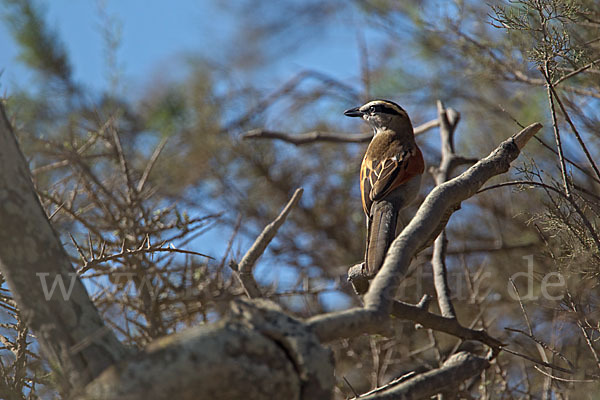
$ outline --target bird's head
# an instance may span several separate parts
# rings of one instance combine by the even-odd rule
[[[398,133],[409,132],[412,134],[412,126],[409,118],[405,110],[397,104],[388,100],[373,100],[359,107],[353,108],[345,111],[344,115],[351,117],[361,117],[371,125],[375,133],[384,130],[391,130]]]

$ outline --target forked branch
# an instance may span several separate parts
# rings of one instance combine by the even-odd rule
[[[543,126],[539,123],[534,123],[500,144],[489,156],[481,160],[457,177],[438,186],[429,193],[412,220],[391,245],[382,268],[372,282],[370,291],[365,295],[365,306],[344,311],[319,315],[309,319],[308,323],[323,341],[329,341],[366,332],[379,332],[393,310],[395,294],[414,255],[436,230],[448,210],[452,210],[456,205],[474,195],[488,179],[508,171],[511,162],[517,158],[521,150],[527,143]]]

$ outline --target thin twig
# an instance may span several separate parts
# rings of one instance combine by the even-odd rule
[[[241,213],[237,219],[235,224],[231,235],[229,239],[221,260],[217,269],[218,270],[220,274],[220,272],[225,265],[226,261],[233,246],[234,240],[238,233],[241,227],[242,217]]]
[[[386,384],[371,390],[371,391],[364,393],[361,395],[355,394],[355,399],[359,399],[363,397],[384,391],[417,375],[416,371],[412,371],[399,377],[394,379]],[[431,346],[427,346],[428,350]]]
[[[572,165],[580,171],[599,184],[600,184],[600,180],[596,177],[590,172],[580,166],[569,158],[565,157],[565,161]],[[556,155],[559,153],[555,150],[542,139],[536,136],[534,138],[544,147],[552,152]]]
[[[479,190],[476,194],[479,194],[492,189],[508,186],[523,185],[537,186],[552,191],[562,197],[570,203],[581,218],[584,225],[585,225],[593,239],[598,249],[600,250],[600,239],[591,223],[582,211],[573,198],[566,195],[566,194],[552,186],[541,182],[531,181],[527,181],[511,181],[488,186]]]
[[[355,398],[357,398],[359,395],[355,389],[353,387],[345,376],[342,377],[344,381],[348,386],[353,393]]]
[[[553,379],[564,382],[579,383],[591,383],[596,382],[599,380],[597,379],[591,380],[587,380],[569,379],[558,377],[547,372],[546,372],[540,368],[536,365],[534,365],[534,369],[535,369],[539,372]]]
[[[119,133],[117,131],[116,127],[112,127],[111,131],[114,142],[115,149],[118,160],[127,185],[128,190],[125,191],[128,204],[132,204],[135,187],[133,183],[128,163],[123,150],[121,142]]]
[[[540,68],[540,71],[546,80],[547,94],[548,100],[550,107],[554,135],[558,153],[561,171],[565,193],[567,197],[571,198],[571,193],[569,185],[569,180],[567,174],[561,138],[557,120],[556,116],[556,112],[554,104],[554,99],[552,93],[550,80],[549,76],[548,63],[546,63],[545,71]]]
[[[505,327],[504,329],[511,332],[519,333],[529,338],[534,341],[540,346],[549,351],[560,358],[567,363],[572,370],[575,370],[575,367],[570,360],[567,359],[562,353],[555,349],[550,347],[546,343],[539,339],[534,336],[534,335],[515,328]]]
[[[530,361],[536,364],[546,367],[551,368],[558,371],[570,374],[574,374],[575,373],[571,370],[549,363],[539,360],[537,360],[527,355],[523,354],[505,347],[502,350],[509,353],[525,359]]]
[[[263,98],[258,100],[253,107],[251,107],[242,115],[233,119],[232,121],[225,123],[221,131],[226,132],[244,125],[259,112],[264,112],[278,100],[291,93],[307,79],[312,78],[320,81],[331,87],[335,87],[341,90],[349,97],[357,100],[359,96],[353,88],[340,81],[336,80],[329,76],[320,72],[311,70],[303,70],[290,79],[278,88]]]
[[[447,110],[439,99],[437,103],[438,119],[440,126],[441,160],[439,166],[430,168],[435,180],[436,185],[440,185],[449,180],[456,163],[457,156],[454,150],[454,132],[461,116],[456,112],[452,110]],[[456,318],[456,314],[451,299],[451,292],[448,284],[446,262],[447,241],[445,229],[443,229],[434,243],[433,252],[431,261],[433,270],[434,284],[437,295],[437,300],[443,317]]]
[[[517,296],[518,301],[525,320],[528,328],[529,333],[528,335],[531,339],[533,336],[533,331],[532,326],[525,308],[518,290],[512,278],[508,278]],[[510,328],[506,328],[504,329],[511,330],[511,328]]]
[[[310,143],[319,142],[350,143],[362,143],[370,141],[373,137],[373,133],[363,134],[352,134],[331,132],[319,131],[314,131],[298,134],[290,134],[278,131],[274,131],[265,129],[253,129],[241,135],[242,139],[276,139],[291,143],[295,145],[302,145]],[[439,120],[435,119],[414,128],[414,134],[417,136],[435,127],[439,126]]]
[[[139,194],[141,192],[149,176],[151,171],[168,140],[168,137],[164,137],[157,146],[154,151],[140,179],[136,188],[136,190]]]
[[[587,159],[591,167],[594,171],[598,179],[600,179],[600,171],[596,165],[589,151],[577,129],[575,125],[572,121],[566,109],[557,93],[554,88],[550,83],[548,75],[544,75],[548,82],[548,88],[556,100],[567,122],[570,126],[575,136]]]
[[[597,63],[600,62],[600,58],[593,61],[571,72],[556,80],[552,85],[556,86],[563,81],[572,77],[588,69],[593,66]]]
[[[582,323],[578,319],[577,323],[585,339],[587,346],[589,347],[598,368],[599,370],[600,368],[600,357],[597,352],[593,345],[593,341],[591,337],[589,335]]]
[[[360,71],[361,79],[363,86],[363,101],[367,101],[370,97],[371,87],[370,76],[369,57],[367,45],[365,38],[364,31],[358,30],[356,34],[357,38],[357,45],[359,49],[360,57]]]
[[[312,131],[300,134],[289,134],[277,131],[273,131],[264,129],[255,129],[240,135],[244,139],[277,139],[297,145],[301,145],[318,141],[325,142],[359,143],[367,142],[373,137],[372,133],[364,134],[348,134],[319,131]]]
[[[175,246],[163,248],[164,242],[157,246],[143,247],[143,245],[136,249],[126,249],[122,248],[120,252],[115,254],[88,260],[84,255],[72,236],[70,236],[85,264],[76,272],[80,275],[102,263],[115,260],[124,257],[141,254],[161,252],[186,254],[204,257],[210,259],[214,259],[214,257],[201,253],[189,250],[175,248]]]

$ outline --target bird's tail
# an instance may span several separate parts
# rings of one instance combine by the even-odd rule
[[[368,240],[365,258],[365,265],[368,276],[371,277],[375,276],[381,267],[388,249],[395,237],[397,227],[398,215],[398,208],[392,202],[383,200],[373,203],[371,210],[371,215],[370,228],[368,234]]]

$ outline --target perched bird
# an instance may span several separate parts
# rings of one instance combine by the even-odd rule
[[[374,129],[374,135],[368,147],[360,168],[360,185],[363,209],[367,217],[367,238],[365,260],[361,267],[361,276],[367,279],[374,277],[380,268],[390,245],[396,236],[399,212],[413,201],[419,192],[424,165],[423,156],[415,141],[412,124],[405,110],[395,103],[387,100],[373,100],[361,106],[345,111],[344,115],[351,117],[361,117]],[[361,290],[354,284],[358,292],[366,292],[368,281]]]

